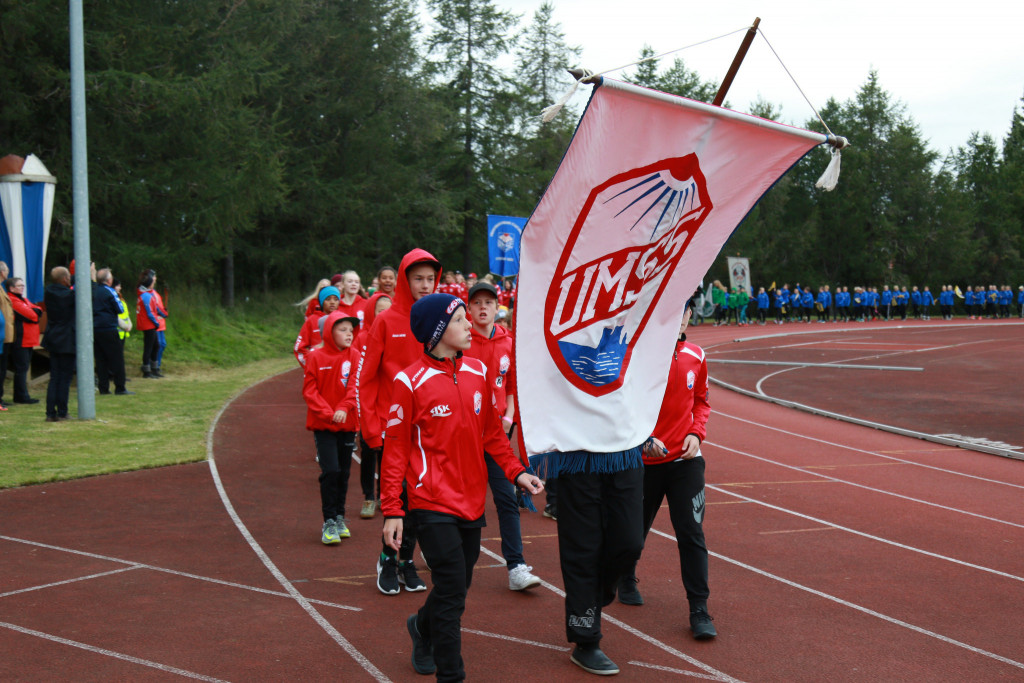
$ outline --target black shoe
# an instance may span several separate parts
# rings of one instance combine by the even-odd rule
[[[431,644],[421,636],[417,626],[418,614],[411,614],[407,620],[407,628],[412,639],[413,644],[412,659],[413,668],[419,674],[426,675],[433,674],[436,670],[436,666],[433,655],[433,650]]]
[[[399,583],[405,586],[406,591],[413,592],[417,592],[427,590],[425,582],[419,577],[413,561],[409,560],[400,562],[398,576],[397,578]]]
[[[634,576],[628,575],[620,578],[618,582],[618,596],[619,602],[625,605],[643,605],[644,601],[637,588],[638,579]]]
[[[39,399],[34,398],[30,398],[19,400],[15,399],[14,403],[19,404],[27,404],[25,405],[37,404],[39,403]]]
[[[117,390],[119,391],[115,391],[115,395],[135,395],[135,392],[126,390]]]
[[[108,388],[108,390],[98,390],[97,393],[101,395],[108,395],[111,393]]]
[[[162,378],[165,376],[160,372],[159,368],[151,369],[151,373],[152,377],[158,378]]]
[[[705,607],[699,607],[690,612],[690,625],[695,639],[699,640],[703,640],[715,638],[717,634],[716,630],[712,622],[713,620],[707,611]]]
[[[619,673],[619,669],[602,651],[595,643],[591,645],[577,645],[571,655],[571,661],[584,670],[590,673],[598,675],[614,675]]]
[[[52,416],[48,415],[45,419],[46,422],[57,422],[58,420],[57,416]]]
[[[544,517],[550,518],[557,521],[557,514],[556,505],[549,503],[545,505],[542,513]]]
[[[398,576],[398,562],[396,558],[388,557],[382,554],[378,559],[377,568],[377,586],[380,591],[387,595],[394,595],[399,593],[401,589]]]

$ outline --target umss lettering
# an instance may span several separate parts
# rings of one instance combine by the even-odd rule
[[[621,386],[629,364],[630,355],[687,248],[713,208],[696,154],[673,158],[618,174],[591,190],[561,253],[545,302],[545,339],[550,355],[565,378],[576,387],[594,396],[606,394]]]

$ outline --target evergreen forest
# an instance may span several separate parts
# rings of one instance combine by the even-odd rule
[[[568,44],[548,1],[531,16],[515,16],[493,0],[424,0],[434,26],[420,26],[416,0],[84,0],[91,243],[97,265],[113,267],[131,285],[142,267],[156,268],[163,282],[221,291],[230,305],[233,292],[308,291],[319,278],[353,267],[367,281],[381,265],[394,265],[414,245],[433,251],[448,270],[486,271],[486,214],[529,215],[550,179],[574,131],[580,111],[567,107],[550,123],[541,125],[538,115],[573,83],[565,68],[578,65],[580,48]],[[1008,111],[1005,138],[974,134],[955,150],[931,150],[912,115],[872,70],[855,93],[838,93],[819,109],[833,131],[850,139],[838,188],[829,194],[813,187],[829,158],[826,148],[815,149],[770,191],[736,231],[708,276],[726,281],[725,255],[749,256],[755,278],[809,284],[1012,284],[1024,284],[1024,110]],[[72,259],[72,228],[68,3],[64,0],[0,0],[0,154],[38,155],[58,180],[47,267]],[[653,59],[615,77],[709,102],[719,86],[675,59],[669,64]],[[735,109],[778,119],[778,105],[761,100]],[[797,125],[823,130],[811,116]],[[636,57],[655,55],[645,45]]]

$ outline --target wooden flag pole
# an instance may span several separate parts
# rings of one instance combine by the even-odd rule
[[[728,91],[749,48],[756,34],[760,22],[760,18],[756,17],[752,25],[748,30],[726,75],[712,103],[714,106],[722,106]]]

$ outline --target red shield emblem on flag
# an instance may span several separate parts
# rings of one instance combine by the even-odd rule
[[[549,353],[564,377],[577,388],[593,396],[607,395],[621,386],[628,369],[631,354],[685,250],[713,208],[696,154],[668,159],[614,176],[591,190],[564,247],[546,296],[544,320],[545,340]]]

